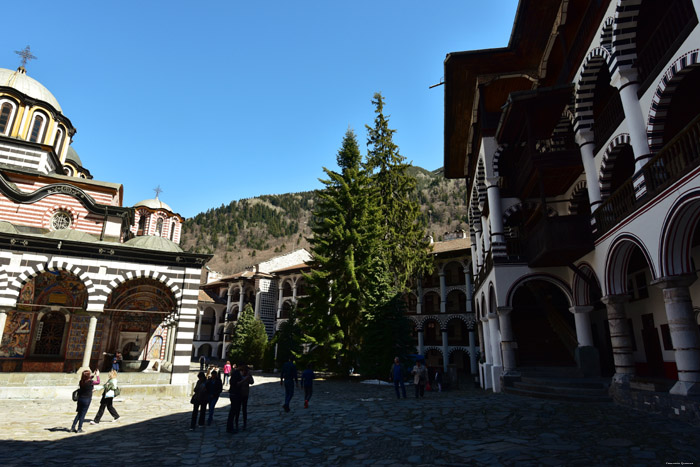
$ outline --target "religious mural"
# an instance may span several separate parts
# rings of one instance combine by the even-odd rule
[[[7,318],[5,327],[0,344],[0,358],[24,358],[29,348],[32,319],[34,315],[32,313],[18,312],[9,312]]]
[[[85,309],[87,302],[87,289],[81,280],[73,274],[67,271],[45,271],[27,282],[21,289],[18,301],[18,309],[29,311],[38,311],[36,306],[30,305],[55,306],[59,306],[71,309]]]

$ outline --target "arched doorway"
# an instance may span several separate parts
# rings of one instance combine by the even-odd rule
[[[471,370],[469,354],[465,351],[461,349],[456,349],[451,352],[448,359],[449,364],[455,365],[459,375],[469,375]]]
[[[429,346],[438,346],[442,345],[442,341],[439,322],[433,320],[429,320],[424,323],[423,327],[424,333],[424,345]]]
[[[431,368],[438,368],[443,369],[443,357],[441,351],[436,349],[430,349],[426,351],[425,359],[425,363],[426,367]]]
[[[518,352],[519,366],[575,366],[574,353],[577,346],[574,319],[569,310],[570,304],[568,297],[561,288],[549,281],[541,279],[530,279],[519,285],[513,294],[512,303],[513,310],[511,314],[514,337],[518,345]]]

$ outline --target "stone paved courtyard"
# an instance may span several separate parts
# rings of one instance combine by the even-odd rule
[[[219,402],[213,426],[188,431],[191,409],[187,399],[129,398],[128,389],[122,392],[123,401],[114,403],[123,418],[114,424],[107,413],[99,425],[84,424],[85,434],[68,433],[76,404],[68,400],[34,401],[0,400],[0,466],[47,465],[235,465],[517,465],[663,465],[700,462],[699,427],[621,408],[610,403],[578,404],[487,393],[476,389],[427,394],[423,400],[415,400],[408,385],[408,399],[396,400],[391,386],[371,386],[354,382],[316,381],[310,408],[305,410],[298,388],[289,414],[281,409],[283,391],[276,377],[256,375],[256,384],[251,388],[249,430],[231,435],[224,430],[229,403],[225,392]],[[96,394],[86,420],[95,416],[100,400]]]

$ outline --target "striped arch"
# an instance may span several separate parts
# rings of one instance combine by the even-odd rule
[[[535,273],[522,276],[511,285],[506,295],[506,307],[512,307],[512,300],[518,288],[519,288],[529,281],[536,280],[541,280],[552,284],[560,289],[567,297],[570,306],[574,303],[573,299],[573,295],[569,286],[565,281],[558,277],[550,274],[542,273]]]
[[[660,239],[659,252],[660,277],[689,274],[695,274],[691,258],[692,240],[700,219],[700,190],[695,189],[682,195],[669,210],[663,222]]]
[[[468,329],[472,329],[469,327],[473,327],[474,321],[473,317],[470,317],[465,314],[451,314],[453,315],[446,316],[445,319],[445,326],[447,326],[449,322],[455,319],[456,319],[460,320],[464,322]]]
[[[634,67],[637,58],[636,45],[636,39],[638,16],[642,0],[618,0],[614,17],[614,21],[612,31],[612,61],[611,76],[616,69],[630,69]]]
[[[585,192],[587,200],[587,185],[586,180],[580,180],[574,187],[572,191],[570,200],[568,208],[568,212],[570,215],[574,215],[578,214],[579,204],[580,204],[577,200]]]
[[[30,280],[42,273],[46,271],[67,271],[75,275],[82,281],[86,288],[88,298],[87,311],[102,311],[103,302],[99,299],[103,297],[96,295],[96,288],[93,282],[88,275],[77,266],[62,260],[53,259],[46,263],[41,263],[26,269],[22,272],[11,282],[7,286],[5,293],[3,294],[6,298],[11,299],[13,304],[16,305],[21,288]]]
[[[606,295],[617,295],[627,293],[627,279],[629,260],[634,251],[635,247],[640,249],[646,260],[652,275],[652,281],[658,277],[655,271],[655,267],[646,247],[639,237],[629,233],[618,235],[618,237],[611,243],[606,259],[605,273]]]
[[[578,275],[580,274],[574,274],[572,282],[572,292],[574,301],[574,305],[579,306],[586,305],[590,305],[589,300],[591,290],[590,289],[590,284]],[[595,281],[598,285],[599,290],[600,288],[600,282],[593,268],[587,263],[584,262],[577,265],[578,270],[590,280]]]
[[[619,154],[624,147],[631,145],[631,139],[629,133],[622,133],[613,138],[605,150],[602,160],[599,178],[601,197],[604,200],[608,198],[611,194],[611,187],[614,165]]]
[[[448,359],[450,358],[453,352],[458,351],[462,351],[466,354],[470,356],[471,356],[469,349],[469,347],[461,346],[450,346],[448,349]],[[477,355],[478,353],[478,347],[475,348]]]
[[[669,106],[675,90],[683,79],[683,76],[696,67],[700,61],[700,50],[696,49],[684,54],[673,63],[662,76],[653,95],[650,110],[648,115],[647,132],[647,137],[650,149],[652,153],[657,153],[664,145],[663,137],[665,126],[667,119]]]
[[[499,165],[499,161],[500,157],[504,151],[508,148],[508,144],[503,144],[498,147],[493,156],[492,161],[492,172],[494,177],[500,177]]]
[[[478,199],[479,205],[487,203],[487,190],[485,182],[485,170],[484,163],[483,159],[479,159],[478,163],[476,183],[477,189]]]
[[[16,299],[13,300],[12,296],[9,296],[9,278],[7,272],[3,269],[0,273],[0,307],[13,307],[16,303]]]
[[[602,30],[600,36],[600,46],[612,53],[613,35],[614,17],[607,17],[603,24]]]
[[[439,318],[441,317],[437,315],[427,315],[429,316],[425,316],[420,319],[416,318],[418,319],[417,323],[418,329],[423,329],[426,322],[430,321],[434,321],[438,323],[440,327],[440,329],[445,329],[443,328],[447,325],[442,321],[444,320]]]
[[[525,208],[536,209],[539,207],[539,203],[527,201],[523,203],[519,203],[515,204],[504,211],[503,216],[503,220],[504,224],[506,223],[508,218],[516,213],[521,211]],[[549,217],[553,217],[559,215],[554,209],[547,205],[547,213]]]
[[[110,281],[108,287],[107,296],[104,297],[103,303],[106,302],[107,297],[121,285],[126,282],[134,279],[145,278],[152,279],[160,282],[169,288],[176,300],[176,306],[180,307],[182,303],[182,291],[175,281],[162,273],[150,270],[137,270],[139,271],[128,272]]]
[[[595,87],[599,71],[603,66],[607,66],[612,76],[611,55],[604,47],[597,47],[591,51],[583,62],[581,74],[575,88],[575,110],[574,131],[577,133],[582,130],[592,129],[593,121],[593,106]]]

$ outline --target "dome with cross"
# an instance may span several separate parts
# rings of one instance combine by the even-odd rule
[[[3,68],[0,68],[0,86],[10,87],[29,97],[33,98],[46,103],[53,107],[57,112],[63,112],[57,100],[49,90],[36,80],[28,76],[24,67],[20,67],[15,71]]]

